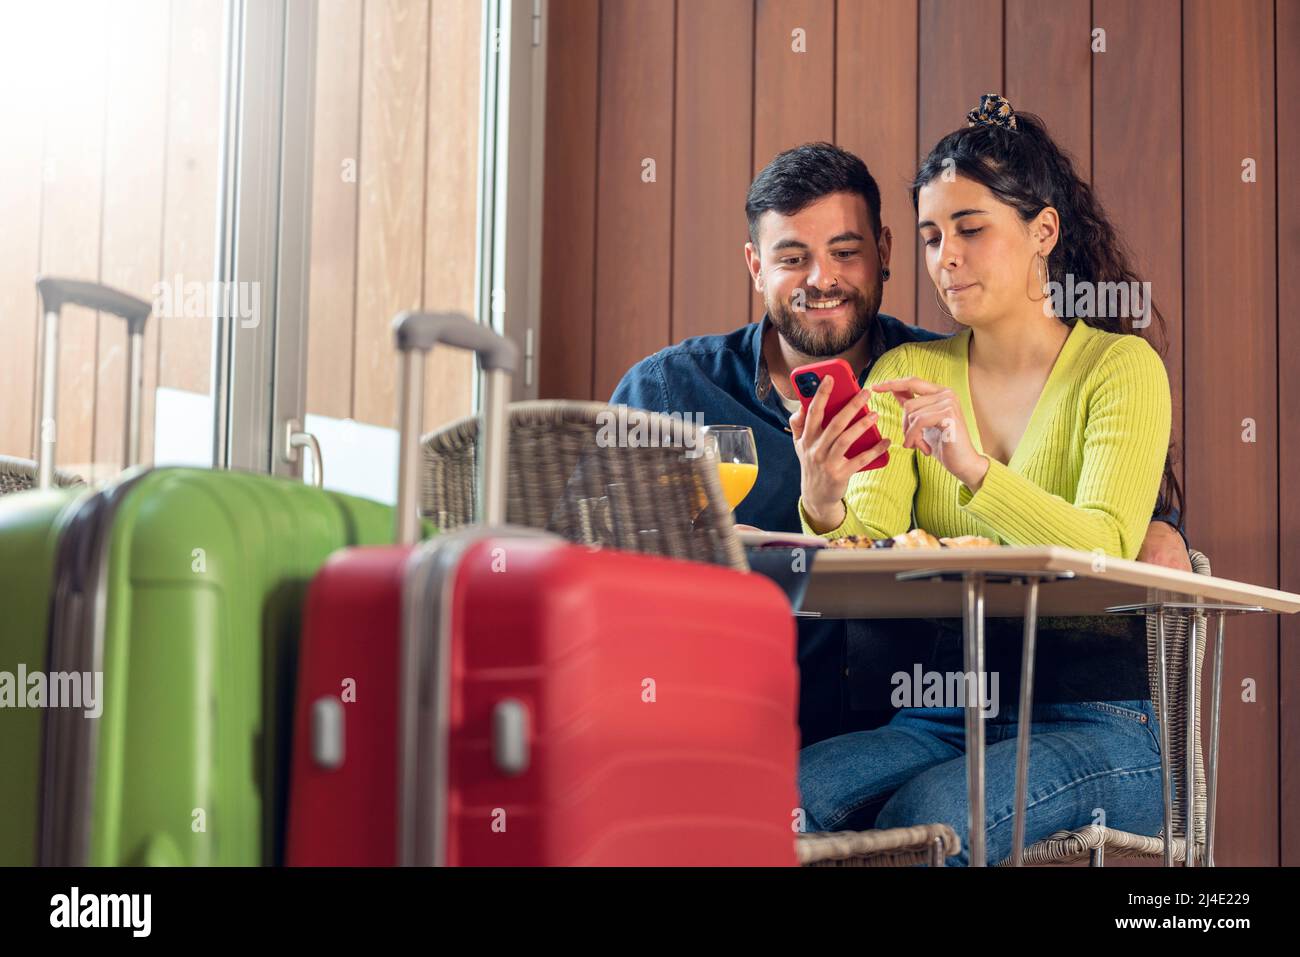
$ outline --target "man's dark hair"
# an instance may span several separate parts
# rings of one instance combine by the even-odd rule
[[[864,198],[871,215],[873,235],[878,238],[880,234],[880,194],[878,186],[865,164],[859,157],[830,143],[818,142],[805,144],[778,154],[756,177],[749,188],[746,203],[750,240],[757,245],[758,219],[769,209],[783,215],[792,215],[824,196],[838,192],[856,193]]]

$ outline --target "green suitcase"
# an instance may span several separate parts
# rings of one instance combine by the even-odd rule
[[[98,492],[28,491],[0,498],[0,672],[46,675],[47,708],[0,708],[0,807],[0,864],[273,864],[281,859],[291,702],[301,597],[308,582],[332,552],[344,546],[392,542],[392,508],[282,479],[233,472],[168,468],[130,471]]]
[[[99,284],[45,277],[36,281],[43,311],[43,372],[41,398],[40,443],[37,489],[0,496],[0,686],[0,768],[0,806],[7,811],[0,818],[0,864],[29,864],[35,862],[45,710],[28,707],[27,672],[45,674],[55,552],[61,531],[83,503],[94,496],[86,487],[56,488],[54,463],[59,321],[63,304],[83,305],[124,319],[128,331],[126,449],[129,463],[138,460],[139,440],[141,355],[144,327],[151,310],[150,304]]]

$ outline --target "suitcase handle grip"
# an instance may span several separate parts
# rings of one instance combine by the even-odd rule
[[[152,304],[105,285],[89,281],[48,277],[39,277],[36,284],[46,313],[53,312],[58,313],[64,304],[76,305],[112,314],[127,321],[129,334],[143,333],[145,323],[152,311]]]
[[[516,370],[518,350],[513,342],[499,335],[488,327],[475,322],[465,315],[457,313],[430,313],[404,312],[397,316],[393,324],[397,350],[403,353],[413,350],[428,352],[436,345],[444,344],[476,353],[483,371],[500,370],[512,375]]]
[[[57,381],[59,346],[58,321],[63,306],[67,304],[82,306],[119,317],[126,321],[129,340],[126,370],[126,392],[127,412],[124,429],[125,468],[139,463],[142,409],[143,337],[146,322],[152,311],[152,304],[108,286],[90,281],[40,276],[35,283],[42,302],[44,347],[38,475],[38,488],[45,489],[52,487],[55,461],[57,407]]]
[[[403,312],[393,320],[394,340],[400,359],[398,390],[399,466],[396,512],[396,542],[411,545],[418,540],[420,525],[418,502],[425,355],[436,345],[449,345],[474,352],[484,373],[484,427],[479,435],[480,520],[488,526],[505,523],[507,405],[509,398],[509,379],[516,367],[518,355],[516,344],[463,314]]]

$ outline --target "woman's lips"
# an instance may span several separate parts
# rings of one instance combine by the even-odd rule
[[[945,294],[950,296],[959,294],[969,290],[978,285],[977,283],[966,283],[968,284],[954,285],[946,287]]]

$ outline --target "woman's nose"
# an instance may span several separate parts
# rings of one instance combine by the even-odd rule
[[[959,264],[960,256],[960,250],[957,244],[951,240],[946,238],[941,241],[939,256],[939,260],[941,267],[949,270],[955,270]]]

